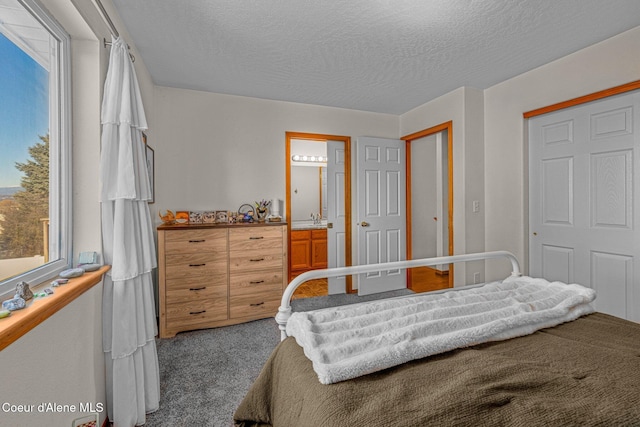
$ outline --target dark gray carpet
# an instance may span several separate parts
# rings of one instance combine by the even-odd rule
[[[232,326],[181,333],[174,338],[157,340],[157,347],[160,370],[161,399],[159,411],[147,415],[146,427],[180,427],[184,426],[227,427],[232,426],[232,416],[271,353],[280,340],[279,330],[274,319],[270,318]],[[364,301],[410,294],[410,290],[402,290],[360,297],[353,294],[309,298],[292,301],[293,311],[303,311]]]

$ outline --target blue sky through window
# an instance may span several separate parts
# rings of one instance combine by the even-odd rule
[[[22,175],[15,167],[16,162],[24,162],[30,157],[27,149],[40,141],[39,136],[45,136],[49,130],[49,105],[48,72],[27,54],[9,40],[4,35],[0,34],[0,187],[8,187],[19,186]]]

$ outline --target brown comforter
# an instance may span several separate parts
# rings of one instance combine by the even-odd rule
[[[236,426],[315,427],[380,426],[640,426],[640,325],[600,313],[595,313],[566,324],[539,331],[529,336],[457,350],[415,361],[376,373],[331,385],[321,385],[311,364],[293,338],[288,338],[276,348],[234,416]]]

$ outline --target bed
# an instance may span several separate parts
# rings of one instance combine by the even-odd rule
[[[495,252],[316,271],[305,273],[294,280],[284,292],[277,318],[282,334],[282,341],[276,348],[234,415],[236,426],[408,426],[640,426],[640,324],[593,311],[590,307],[592,291],[576,285],[575,292],[567,290],[575,285],[541,283],[539,279],[521,278],[517,260],[509,252]],[[344,369],[328,374],[319,368],[341,344],[341,329],[335,342],[325,331],[335,329],[341,316],[355,315],[349,323],[356,323],[362,313],[381,314],[380,304],[390,304],[392,315],[383,322],[395,322],[398,307],[414,304],[409,296],[305,313],[291,313],[290,298],[299,284],[312,278],[342,275],[501,257],[511,260],[513,272],[509,278],[495,284],[458,288],[428,295],[428,305],[438,301],[438,309],[449,304],[457,310],[458,299],[472,305],[462,306],[465,312],[479,311],[490,292],[521,292],[523,282],[571,293],[572,304],[555,326],[546,327],[544,322],[533,332],[520,330],[512,337],[503,330],[497,331],[497,339],[480,340],[476,343],[467,339],[460,348],[442,347],[422,358],[414,349],[433,337],[419,335],[414,331],[389,345],[375,338],[373,349],[390,348],[382,358],[398,361],[344,376]],[[526,297],[517,305],[525,311],[514,316],[537,316],[546,309],[540,309]],[[309,340],[328,344],[329,353],[316,354],[308,345]],[[288,336],[301,326],[307,325],[314,339],[306,339],[304,335]],[[412,349],[414,357],[408,360],[397,351],[398,346]],[[370,329],[368,325],[354,330],[356,342],[362,331]],[[443,316],[430,314],[430,321],[440,321]],[[469,320],[464,314],[454,318],[456,322]],[[494,319],[492,325],[505,323]],[[408,316],[424,315],[419,311]],[[416,317],[409,317],[409,325]],[[445,329],[443,337],[451,333]]]

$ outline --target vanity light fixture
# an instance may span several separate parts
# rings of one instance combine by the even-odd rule
[[[292,160],[298,162],[307,162],[322,163],[326,163],[328,159],[327,156],[315,156],[299,155],[297,154],[292,156]]]

